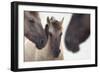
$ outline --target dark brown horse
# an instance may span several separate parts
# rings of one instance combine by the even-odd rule
[[[79,45],[83,42],[89,37],[90,33],[90,15],[88,14],[74,14],[73,13],[72,18],[70,22],[67,30],[65,36],[65,44],[68,50],[69,50],[73,52],[78,52],[80,48],[79,49]]]
[[[31,41],[37,45],[35,46],[39,49],[43,48],[46,44],[47,40],[47,38],[45,32],[45,31],[42,26],[40,17],[39,16],[38,12],[32,11],[24,11],[24,36],[26,37]]]
[[[53,17],[52,16],[50,20],[48,16],[47,18],[47,22],[46,29],[45,27],[46,32],[49,42],[49,47],[47,47],[51,50],[48,52],[52,53],[50,54],[54,56],[52,57],[58,57],[61,51],[60,47],[60,43],[62,34],[62,29],[63,19],[60,21],[57,20]]]

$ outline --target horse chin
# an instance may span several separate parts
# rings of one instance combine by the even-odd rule
[[[53,58],[58,58],[60,54],[61,53],[57,54],[53,54]]]
[[[80,52],[78,51],[80,50],[79,46],[75,47],[68,49],[74,53]]]
[[[42,49],[44,47],[40,46],[36,45],[36,46],[38,49]]]
[[[59,57],[59,54],[57,55],[52,56],[55,58],[57,58]]]
[[[39,49],[41,49],[45,47],[45,44],[40,44],[42,45],[38,44],[40,45],[36,44],[36,47]]]

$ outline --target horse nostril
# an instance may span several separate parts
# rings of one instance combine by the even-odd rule
[[[43,44],[44,42],[44,40],[42,38],[40,41],[40,44]]]
[[[59,48],[58,50],[55,50],[54,53],[54,57],[58,57],[60,52]]]
[[[60,52],[60,50],[58,50],[58,55]]]

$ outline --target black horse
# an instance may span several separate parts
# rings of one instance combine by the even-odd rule
[[[72,18],[70,22],[67,30],[65,36],[65,44],[68,50],[74,52],[72,53],[78,52],[80,48],[79,49],[79,45],[83,42],[89,37],[90,33],[90,15],[88,14],[74,14],[73,13]]]

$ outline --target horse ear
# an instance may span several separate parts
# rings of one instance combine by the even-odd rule
[[[50,20],[48,16],[47,19],[47,23],[50,23]]]
[[[63,24],[64,18],[64,16],[60,22],[61,22],[61,26]]]
[[[48,39],[48,37],[49,32],[48,31],[49,27],[47,23],[45,26],[45,32]]]
[[[54,17],[52,15],[51,20],[54,20]]]

